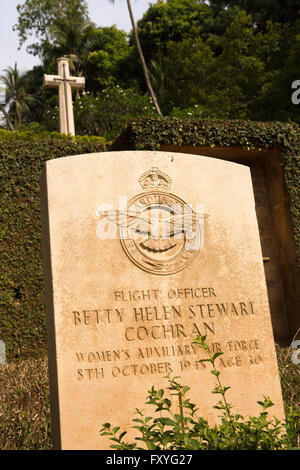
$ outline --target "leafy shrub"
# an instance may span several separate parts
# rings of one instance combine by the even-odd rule
[[[209,351],[205,336],[199,336],[194,340],[197,345],[207,353],[207,359],[203,359],[199,362],[209,362],[212,367],[211,372],[216,378],[217,383],[212,393],[220,395],[222,399],[213,407],[221,412],[221,423],[212,428],[208,424],[207,420],[197,416],[197,407],[186,397],[189,387],[183,386],[177,381],[178,377],[167,376],[170,390],[178,397],[179,414],[173,411],[174,406],[169,398],[164,397],[165,393],[164,389],[156,390],[151,388],[146,405],[155,405],[155,413],[159,413],[159,417],[146,416],[143,411],[136,409],[138,417],[132,420],[137,423],[133,428],[139,430],[140,436],[134,438],[145,445],[137,448],[137,443],[130,443],[123,440],[128,431],[123,431],[119,434],[120,427],[112,427],[110,423],[104,423],[100,432],[102,436],[110,436],[110,440],[116,443],[110,447],[120,450],[144,449],[153,450],[275,450],[294,449],[297,444],[297,435],[300,431],[296,420],[300,418],[300,413],[295,410],[290,410],[284,423],[276,418],[270,419],[267,411],[273,404],[269,397],[264,396],[262,401],[257,402],[263,408],[258,417],[245,418],[239,414],[232,414],[232,405],[227,401],[226,393],[230,387],[223,386],[220,380],[220,373],[215,366],[216,359],[224,353],[218,352],[212,355]]]
[[[75,101],[74,106],[74,114],[76,130],[77,134],[98,135],[104,136],[108,140],[116,136],[131,118],[146,115],[151,116],[156,114],[150,98],[146,95],[142,95],[134,89],[123,89],[118,86],[106,88],[106,89],[95,95],[88,92]]]
[[[0,393],[1,397],[0,404],[0,449],[20,450],[29,449],[51,449],[50,397],[49,393],[48,362],[46,357],[41,358],[0,364]],[[277,346],[278,363],[280,372],[283,396],[286,410],[297,407],[299,403],[299,367],[291,362],[291,348]],[[134,422],[138,425],[142,423]],[[293,424],[291,423],[293,433]]]
[[[14,132],[7,130],[0,129],[0,151],[2,145],[1,141],[42,141],[40,140],[49,141],[54,141],[74,143],[86,142],[99,143],[103,144],[103,151],[106,143],[105,137],[97,136],[79,135],[73,136],[65,134],[62,134],[56,131],[50,132],[46,130],[40,130],[40,126],[34,126],[38,123],[32,123],[26,127],[24,131],[16,131]]]

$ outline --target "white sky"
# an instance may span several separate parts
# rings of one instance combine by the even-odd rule
[[[32,55],[26,53],[26,45],[23,45],[20,51],[18,49],[18,34],[12,30],[13,25],[17,23],[18,15],[16,6],[25,2],[25,0],[0,0],[0,74],[2,74],[3,70],[9,66],[14,66],[16,61],[21,73],[30,69],[35,65],[39,64],[39,59]],[[88,0],[90,19],[98,26],[110,26],[114,24],[119,28],[129,32],[131,28],[130,20],[126,0],[115,0],[114,4],[107,0]],[[132,5],[134,16],[136,21],[140,19],[148,8],[149,4],[149,0],[132,0]],[[151,1],[155,4],[155,0]]]

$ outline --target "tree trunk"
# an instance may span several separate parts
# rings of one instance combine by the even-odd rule
[[[0,106],[2,113],[3,113],[8,126],[11,129],[9,130],[15,131],[15,130],[10,120],[7,111],[6,113],[5,106],[1,103],[0,102]]]
[[[162,116],[162,113],[159,106],[156,96],[152,87],[150,79],[149,74],[145,61],[140,43],[137,30],[135,23],[131,6],[130,0],[127,0],[128,9],[134,34],[136,44],[144,75],[147,86],[148,89],[153,101],[156,110],[158,114]]]

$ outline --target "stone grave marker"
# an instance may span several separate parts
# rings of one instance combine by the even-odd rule
[[[55,447],[65,449],[109,449],[111,442],[98,434],[103,423],[109,422],[128,431],[136,408],[144,408],[148,390],[153,386],[161,388],[167,385],[166,374],[181,376],[180,382],[191,387],[189,397],[199,408],[199,413],[212,424],[216,422],[218,413],[213,407],[219,399],[211,392],[215,385],[215,378],[208,367],[198,361],[205,356],[192,342],[197,335],[204,335],[212,352],[224,351],[217,361],[223,384],[231,387],[227,397],[235,412],[245,415],[255,415],[261,411],[257,401],[267,394],[275,404],[272,411],[280,420],[284,417],[280,383],[271,324],[250,172],[248,167],[230,162],[199,156],[166,152],[126,151],[73,156],[47,161],[41,182],[45,282],[53,438]]]
[[[62,57],[57,59],[58,65],[58,75],[48,75],[44,74],[43,81],[46,87],[58,88],[59,92],[59,109],[60,129],[60,133],[66,134],[75,135],[75,130],[72,97],[72,88],[79,90],[85,87],[85,77],[73,77],[70,75],[69,64],[69,58]]]
[[[5,344],[1,339],[0,342],[0,364],[5,364],[6,362],[6,351]]]

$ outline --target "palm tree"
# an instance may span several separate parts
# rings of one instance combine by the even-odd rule
[[[0,102],[0,109],[2,112],[6,121],[8,127],[13,131],[15,130],[12,123],[11,124],[11,120],[10,120],[4,104]]]
[[[71,68],[81,77],[83,73],[82,66],[82,58],[84,53],[88,48],[90,44],[90,39],[88,33],[96,25],[88,19],[84,19],[78,15],[77,6],[75,5],[70,10],[67,17],[63,16],[60,20],[55,22],[50,30],[53,37],[58,47],[58,53],[60,56],[62,52],[64,56],[69,57]]]
[[[88,49],[92,42],[90,32],[95,25],[89,18],[78,13],[79,9],[80,0],[76,2],[72,3],[67,13],[64,14],[54,22],[50,29],[50,33],[54,40],[54,42],[57,46],[55,52],[56,56],[63,56],[68,57],[70,65],[70,69],[74,71],[77,76],[83,76],[83,71],[82,60],[85,53]],[[80,96],[78,88],[76,91],[76,100]]]
[[[29,108],[28,104],[32,103],[35,99],[31,94],[26,93],[24,86],[23,80],[23,76],[19,72],[17,66],[16,62],[14,67],[9,67],[4,70],[5,75],[0,76],[0,80],[4,84],[5,90],[5,103],[8,108],[8,115],[14,115],[15,125],[19,126],[22,124],[24,112],[30,109]]]
[[[131,4],[130,0],[127,0],[127,4],[129,12],[131,22],[134,36],[137,49],[140,60],[142,66],[143,72],[148,90],[152,99],[156,110],[158,114],[162,116],[162,113],[159,106],[156,96],[152,87],[150,78],[147,66],[144,57],[140,43],[137,29],[134,18]],[[114,3],[114,0],[109,0],[113,3]]]

